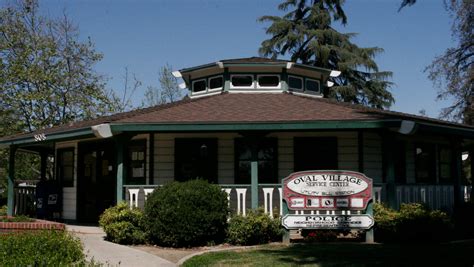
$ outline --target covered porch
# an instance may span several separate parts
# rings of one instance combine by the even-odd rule
[[[147,194],[167,182],[200,178],[219,185],[228,193],[232,212],[244,214],[248,208],[262,207],[270,214],[281,214],[280,182],[294,171],[332,169],[358,171],[373,179],[375,188],[375,199],[397,209],[401,203],[423,202],[433,208],[450,211],[456,204],[467,200],[470,195],[470,186],[463,177],[462,151],[473,151],[474,127],[405,114],[358,107],[321,99],[287,94],[224,94],[183,101],[177,103],[124,113],[0,140],[0,144],[10,146],[8,214],[20,213],[25,190],[15,189],[15,154],[19,149],[33,151],[49,148],[54,159],[54,178],[61,186],[61,219],[76,221],[95,221],[103,209],[123,200],[132,206],[143,207]],[[294,114],[302,107],[310,107],[307,111]],[[472,155],[468,159],[472,168]]]

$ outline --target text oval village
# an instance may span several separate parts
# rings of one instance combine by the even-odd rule
[[[347,174],[305,174],[294,178],[287,184],[288,188],[293,191],[304,195],[313,196],[331,196],[350,195],[360,193],[369,187],[368,183],[362,179],[358,177]]]

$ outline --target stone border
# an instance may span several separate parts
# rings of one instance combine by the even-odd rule
[[[30,231],[31,230],[65,230],[65,225],[61,223],[43,220],[35,219],[35,221],[33,222],[0,222],[0,233],[5,232]]]

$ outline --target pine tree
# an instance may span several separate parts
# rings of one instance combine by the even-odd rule
[[[394,101],[393,97],[389,91],[391,84],[387,79],[391,77],[392,72],[380,71],[374,59],[377,54],[383,52],[383,49],[376,47],[362,48],[351,42],[356,33],[340,33],[331,26],[335,22],[339,22],[346,26],[347,18],[342,8],[343,0],[286,0],[277,7],[284,11],[295,8],[282,17],[274,16],[264,16],[258,19],[262,22],[268,22],[272,23],[265,32],[272,37],[262,42],[259,52],[263,56],[275,58],[289,55],[292,61],[329,69],[338,70],[342,72],[340,76],[333,79],[334,86],[326,89],[324,93],[326,97],[330,97],[342,102],[350,102],[378,108],[388,108]]]

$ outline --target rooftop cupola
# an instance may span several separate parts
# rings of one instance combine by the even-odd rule
[[[268,93],[291,92],[295,94],[303,94],[318,97],[323,97],[324,89],[333,85],[329,78],[338,76],[341,72],[283,60],[255,57],[249,58],[229,59],[174,71],[173,75],[184,80],[183,88],[188,88],[190,92],[189,96],[192,98],[217,94],[224,92],[235,93]]]

